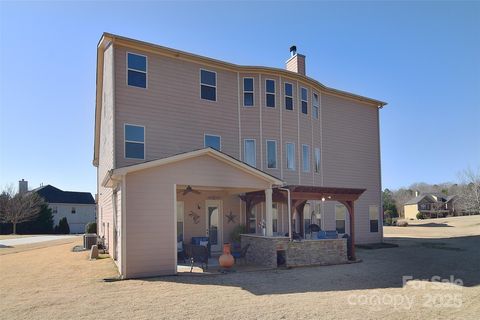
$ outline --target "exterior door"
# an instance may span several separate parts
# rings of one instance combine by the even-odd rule
[[[221,251],[222,247],[223,233],[222,222],[222,201],[218,200],[207,200],[205,208],[206,208],[206,236],[208,236],[212,252]]]

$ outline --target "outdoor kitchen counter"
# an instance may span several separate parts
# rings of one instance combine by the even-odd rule
[[[251,264],[264,266],[273,268],[277,268],[277,255],[284,258],[286,267],[291,267],[315,265],[322,265],[341,264],[347,262],[347,240],[343,238],[337,239],[321,239],[294,241],[290,242],[288,237],[276,236],[272,237],[268,237],[252,234],[242,234],[241,239],[242,247],[250,245],[246,255],[247,262]]]

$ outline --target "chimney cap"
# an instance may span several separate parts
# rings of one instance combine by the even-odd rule
[[[290,48],[290,52],[293,57],[297,52],[297,48],[296,45],[292,45]]]

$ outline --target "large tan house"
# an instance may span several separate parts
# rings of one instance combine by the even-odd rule
[[[327,87],[306,75],[305,57],[292,48],[285,70],[270,67],[242,66],[111,34],[104,33],[98,44],[94,155],[93,163],[97,167],[99,235],[104,236],[110,253],[124,278],[171,274],[177,273],[177,248],[197,237],[207,237],[212,252],[220,251],[223,243],[229,242],[234,228],[242,223],[249,235],[242,236],[242,240],[251,244],[250,252],[254,263],[259,250],[273,255],[279,250],[286,252],[288,266],[295,264],[290,248],[306,243],[319,264],[346,260],[347,252],[351,259],[355,259],[354,244],[382,242],[382,220],[379,123],[379,110],[387,103]],[[338,239],[318,240],[310,225],[317,225],[321,230],[337,232]],[[328,258],[322,251],[328,241],[328,249],[337,248],[335,255]],[[343,234],[348,234],[352,240],[348,249]],[[267,250],[258,244],[271,243]],[[294,236],[304,242],[291,242]]]

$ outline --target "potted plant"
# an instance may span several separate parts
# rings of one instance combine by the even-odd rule
[[[241,234],[243,234],[247,233],[247,229],[245,225],[241,224],[236,226],[235,227],[231,233],[230,236],[232,247],[232,248],[234,252],[238,250],[240,250],[241,244]]]

